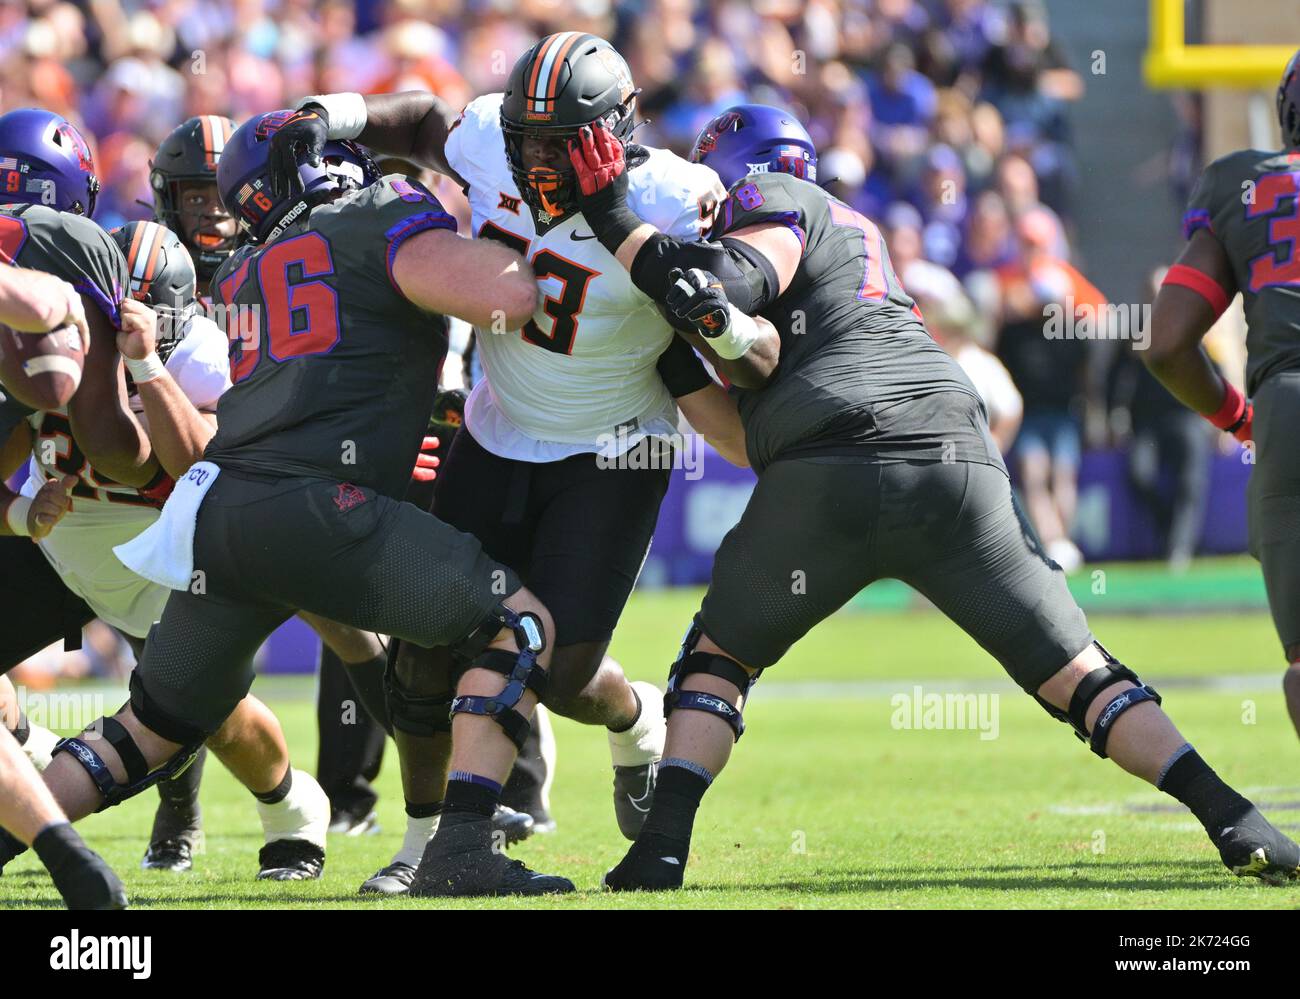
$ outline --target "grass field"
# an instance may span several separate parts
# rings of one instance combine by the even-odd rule
[[[559,900],[467,902],[463,906],[589,907],[1188,908],[1293,908],[1300,904],[1300,887],[1275,889],[1228,876],[1192,815],[1170,800],[1098,758],[1008,682],[993,661],[936,613],[869,613],[848,610],[827,622],[763,679],[746,714],[749,731],[726,773],[705,799],[696,828],[685,893],[613,897],[599,892],[599,878],[625,848],[613,821],[604,733],[557,719],[559,762],[552,799],[559,830],[516,847],[514,853],[538,869],[570,876],[580,892]],[[1280,694],[1280,656],[1268,617],[1259,612],[1129,616],[1093,610],[1089,617],[1101,641],[1161,690],[1171,715],[1209,762],[1294,836],[1300,834],[1300,751]],[[380,835],[332,839],[324,878],[315,883],[267,884],[253,881],[260,833],[251,798],[213,761],[202,793],[209,841],[192,874],[176,877],[137,870],[155,800],[152,793],[83,822],[85,836],[125,877],[134,904],[143,907],[427,907],[450,903],[357,898],[358,883],[389,859],[403,828],[396,758],[390,749],[380,781]],[[612,651],[631,675],[661,682],[699,593],[672,591],[634,596]],[[313,682],[269,677],[253,688],[281,715],[298,765],[314,768]],[[922,695],[957,691],[982,695],[983,716],[966,717],[967,728],[902,728],[899,717],[926,720],[899,705],[920,686]],[[11,864],[0,881],[0,907],[58,905],[45,873],[29,854]]]

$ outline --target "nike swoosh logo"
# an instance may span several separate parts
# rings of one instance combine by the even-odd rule
[[[640,797],[633,797],[629,792],[626,796],[630,804],[639,812],[646,813],[650,810],[648,806],[642,807],[641,803],[646,801],[653,794],[654,784],[648,772],[645,790]]]
[[[680,860],[674,857],[670,856],[664,856],[659,858],[663,862],[671,864],[680,866]]]
[[[581,235],[576,230],[570,233],[570,239],[575,241],[588,240],[597,238],[593,232],[593,234]]]

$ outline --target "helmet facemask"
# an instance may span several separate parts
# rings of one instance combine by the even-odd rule
[[[568,158],[569,143],[578,140],[580,129],[595,122],[547,126],[523,124],[507,119],[503,110],[501,123],[511,175],[524,201],[531,207],[555,221],[577,210],[575,197],[576,177]],[[599,119],[623,145],[626,153],[627,143],[633,128],[636,91],[625,101]],[[530,138],[561,144],[563,166],[559,169],[542,166],[527,167],[523,150],[525,140]]]

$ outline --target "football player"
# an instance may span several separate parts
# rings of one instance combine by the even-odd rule
[[[1296,257],[1297,215],[1300,211],[1300,51],[1287,65],[1275,98],[1283,145],[1281,150],[1242,150],[1222,157],[1207,166],[1191,196],[1183,225],[1188,244],[1166,275],[1153,307],[1151,347],[1141,355],[1148,368],[1178,399],[1251,449],[1243,454],[1254,461],[1247,492],[1250,551],[1261,563],[1272,616],[1288,665],[1282,682],[1290,718],[1300,735],[1300,538],[1293,527],[1300,510],[1300,472],[1287,442],[1300,412],[1300,258]],[[1246,396],[1217,373],[1200,342],[1237,293],[1242,293],[1247,324]]]
[[[318,778],[330,797],[330,831],[356,835],[376,828],[373,807],[376,798],[366,773],[376,774],[387,723],[383,684],[387,653],[377,636],[308,614],[300,615],[322,639],[317,711],[319,734]],[[235,221],[221,203],[215,175],[221,155],[236,126],[228,117],[200,114],[181,123],[160,144],[152,160],[150,174],[155,220],[174,231],[193,258],[196,275],[196,294],[202,304],[210,302],[210,282],[219,266],[233,253],[239,238]],[[178,820],[170,824],[187,830],[182,834],[154,838],[144,864],[148,867],[187,869],[191,843],[198,830],[197,796],[205,754],[201,751],[195,762],[177,779],[160,784],[160,791]],[[531,831],[530,818],[503,807],[493,820],[511,843]],[[179,820],[189,814],[188,826]],[[355,710],[358,699],[365,710]]]
[[[88,849],[60,810],[34,768],[5,726],[0,724],[0,825],[35,851],[51,875],[66,904],[72,909],[124,908],[128,902],[120,880],[97,854]],[[45,333],[73,323],[88,336],[82,303],[73,286],[54,275],[6,264],[0,265],[0,322],[20,332]],[[68,509],[67,490],[72,484],[62,479],[17,510],[11,493],[5,504],[5,521],[22,516],[21,530],[33,537],[46,536]],[[0,391],[0,413],[5,410],[10,400]],[[5,461],[0,458],[0,472],[5,470]]]
[[[1159,696],[1094,640],[1058,566],[1048,558],[1013,497],[1005,466],[989,434],[978,395],[957,364],[928,335],[919,313],[894,274],[881,234],[874,224],[815,185],[816,150],[804,127],[781,109],[748,104],[729,109],[705,127],[691,157],[714,168],[730,189],[707,243],[684,242],[654,229],[626,208],[627,171],[621,144],[600,126],[582,132],[571,150],[584,217],[642,290],[667,308],[738,389],[749,455],[760,479],[741,518],[720,545],[708,591],[671,670],[665,702],[669,732],[656,797],[640,836],[603,883],[613,891],[681,887],[696,809],[743,733],[743,701],[756,679],[810,629],[879,577],[899,578],[918,590],[992,654],[1020,686],[1103,757],[1157,786],[1196,814],[1229,870],[1275,882],[1296,878],[1300,850],[1207,765],[1161,710]]]
[[[664,734],[660,692],[649,683],[630,683],[605,650],[646,555],[669,476],[679,405],[695,429],[741,462],[739,425],[731,401],[592,233],[578,208],[564,144],[585,124],[604,120],[625,143],[633,128],[637,92],[626,63],[606,40],[572,30],[547,36],[522,55],[509,75],[505,91],[473,100],[458,117],[431,93],[310,96],[272,142],[278,183],[291,184],[299,157],[314,163],[328,140],[353,139],[452,176],[467,190],[476,237],[512,248],[531,261],[543,296],[538,308],[517,333],[482,323],[475,336],[484,375],[469,394],[463,427],[442,466],[434,511],[439,518],[478,537],[489,554],[517,570],[556,617],[555,654],[546,705],[564,716],[607,728],[614,773],[615,812],[622,833],[635,837],[651,797]],[[667,151],[635,148],[629,197],[634,210],[681,238],[695,238],[706,225],[722,191],[714,174]],[[435,771],[406,784],[408,800],[437,799],[442,780]],[[431,881],[398,860],[379,875],[426,890]],[[397,679],[418,684],[420,672],[404,662],[416,650],[402,649]],[[413,772],[433,756],[420,749],[406,767]]]
[[[133,569],[174,589],[132,678],[130,703],[106,724],[106,740],[74,739],[77,755],[58,754],[45,775],[62,807],[74,819],[138,792],[156,773],[182,763],[236,709],[252,682],[251,656],[270,632],[300,609],[368,631],[455,649],[457,670],[439,678],[456,696],[435,706],[394,699],[394,718],[405,711],[455,734],[453,769],[440,822],[424,856],[443,858],[437,878],[450,894],[529,894],[573,890],[570,881],[538,875],[492,848],[493,799],[482,782],[505,781],[535,702],[545,687],[553,626],[548,612],[509,569],[486,558],[478,542],[400,500],[427,428],[440,360],[436,330],[442,313],[518,327],[536,306],[536,284],[523,258],[505,247],[462,239],[453,220],[417,181],[395,175],[379,178],[367,153],[352,143],[329,143],[318,163],[301,167],[297,193],[285,199],[272,196],[267,161],[269,138],[294,112],[254,116],[229,138],[217,171],[221,196],[249,239],[213,277],[219,303],[238,314],[242,335],[232,358],[232,388],[219,400],[216,435],[170,496],[159,523],[116,552]]]
[[[210,320],[192,313],[193,270],[187,254],[171,232],[153,222],[133,224],[128,235],[131,267],[111,237],[90,220],[97,184],[85,140],[65,120],[48,112],[28,108],[0,117],[0,153],[23,182],[10,185],[13,203],[0,208],[0,236],[6,240],[5,259],[48,269],[70,280],[88,301],[86,312],[93,339],[80,386],[65,408],[35,414],[11,432],[35,459],[21,496],[10,498],[6,510],[9,535],[26,534],[20,513],[56,485],[71,490],[71,511],[35,545],[18,537],[2,538],[7,620],[0,646],[0,673],[97,616],[123,633],[139,654],[150,625],[158,619],[168,591],[128,571],[113,555],[113,548],[153,523],[175,473],[189,467],[191,439],[211,432],[205,414],[229,383],[225,338]],[[329,807],[315,780],[290,766],[280,725],[266,707],[251,697],[234,711],[209,744],[256,797],[267,841],[261,852],[259,877],[286,880],[320,875]],[[149,307],[133,298],[121,299],[126,287],[167,312],[166,364],[152,351],[129,366],[142,410],[138,415],[128,404],[118,349],[140,344],[158,321]],[[177,814],[165,797],[155,819],[155,842],[184,835],[197,815]],[[12,840],[0,850],[0,864],[17,852]],[[179,765],[153,779],[175,776]]]

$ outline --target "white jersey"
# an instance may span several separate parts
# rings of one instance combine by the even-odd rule
[[[478,98],[467,106],[445,142],[447,163],[467,182],[474,235],[499,240],[521,252],[533,266],[544,297],[530,324],[514,332],[476,328],[476,348],[486,376],[474,386],[466,406],[466,425],[479,443],[499,456],[535,462],[553,461],[585,452],[619,453],[647,435],[671,435],[676,429],[676,406],[657,373],[656,363],[675,334],[649,298],[634,286],[628,273],[594,236],[580,213],[574,213],[539,233],[532,210],[523,200],[510,172],[500,123],[501,93]],[[638,216],[676,239],[698,240],[711,223],[713,209],[726,193],[714,171],[664,150],[650,150],[648,160],[630,170],[628,204]]]
[[[170,590],[136,576],[115,557],[112,548],[135,537],[157,519],[164,497],[147,495],[138,488],[122,485],[97,474],[76,446],[65,410],[36,413],[28,419],[35,431],[33,455],[22,494],[32,498],[48,479],[74,474],[79,480],[72,494],[71,509],[39,545],[67,587],[83,599],[100,618],[127,634],[143,638],[160,615]],[[221,394],[230,386],[227,338],[211,319],[198,314],[188,320],[184,338],[167,359],[166,368],[190,401],[200,410],[212,410]]]

